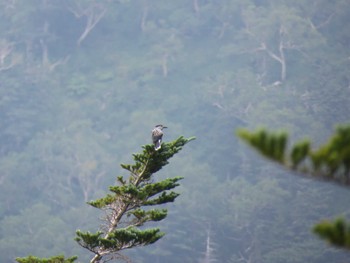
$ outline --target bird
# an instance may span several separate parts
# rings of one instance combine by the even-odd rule
[[[152,131],[152,140],[154,144],[155,148],[156,151],[160,149],[161,148],[161,144],[163,135],[163,129],[167,127],[160,124],[158,125],[156,125]]]

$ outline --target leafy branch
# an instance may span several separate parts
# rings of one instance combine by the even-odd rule
[[[105,211],[105,221],[101,229],[94,233],[77,230],[75,239],[79,245],[95,254],[90,261],[90,263],[100,263],[118,259],[130,262],[128,258],[119,252],[123,250],[151,244],[159,240],[165,234],[158,228],[138,229],[149,221],[162,221],[167,215],[167,209],[151,209],[148,207],[172,202],[180,195],[172,190],[179,185],[179,180],[183,179],[183,177],[168,178],[158,182],[154,181],[153,175],[170,162],[168,160],[181,150],[184,145],[194,139],[194,137],[187,139],[181,136],[177,139],[168,143],[163,143],[161,149],[157,151],[154,150],[154,145],[144,145],[142,153],[133,154],[134,164],[121,164],[121,167],[129,172],[129,176],[125,178],[122,176],[117,177],[117,184],[109,187],[110,192],[104,197],[87,203],[94,207]],[[31,256],[24,258],[16,258],[17,262],[22,263],[70,263],[75,261],[78,257],[74,257],[66,259],[62,256],[58,256],[47,259],[42,259]]]
[[[300,175],[316,179],[333,182],[345,186],[350,186],[350,125],[338,127],[335,132],[325,144],[314,150],[311,148],[311,144],[309,140],[303,140],[296,143],[288,149],[288,133],[267,132],[264,128],[252,133],[244,128],[237,131],[237,135],[244,141],[250,145],[265,157],[295,172]],[[328,242],[339,247],[350,249],[350,222],[346,222],[342,217],[332,221],[325,220],[314,226],[313,231]]]
[[[95,255],[90,262],[103,262],[116,257],[121,258],[120,251],[126,249],[151,244],[159,240],[165,234],[157,228],[153,228],[140,230],[139,227],[150,221],[159,221],[163,219],[167,216],[167,209],[146,209],[146,207],[163,204],[174,201],[178,194],[170,190],[179,185],[178,181],[184,177],[169,178],[159,182],[152,182],[152,175],[157,172],[168,163],[168,159],[181,150],[183,146],[194,138],[186,139],[181,137],[172,142],[163,144],[161,150],[155,151],[153,145],[144,145],[142,153],[133,155],[135,163],[131,165],[122,164],[121,167],[131,173],[127,179],[122,176],[117,177],[118,185],[108,188],[112,193],[89,203],[92,206],[106,211],[106,217],[105,224],[102,230],[95,233],[77,231],[75,240],[83,247],[94,253]]]
[[[264,129],[259,130],[255,132],[250,132],[244,129],[239,129],[236,134],[244,141],[249,144],[260,153],[267,158],[276,162],[293,171],[305,176],[309,176],[313,178],[330,181],[343,185],[350,186],[350,126],[337,127],[335,134],[331,137],[327,143],[314,150],[311,147],[310,141],[305,139],[297,142],[291,146],[291,149],[287,149],[288,141],[288,135],[283,132],[269,132]]]

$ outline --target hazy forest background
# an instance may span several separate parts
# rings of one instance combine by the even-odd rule
[[[175,0],[0,0],[0,7],[0,233],[0,262],[14,262],[14,258],[31,254],[44,257],[63,253],[67,256],[78,255],[81,263],[92,257],[73,240],[76,229],[96,231],[100,223],[95,210],[84,202],[103,196],[108,186],[114,183],[121,170],[118,164],[130,162],[132,153],[139,151],[141,145],[150,143],[150,131],[158,122],[168,126],[164,140],[169,141],[181,135],[198,137],[161,172],[162,177],[185,176],[180,188],[181,196],[169,207],[169,217],[158,225],[167,235],[154,245],[130,251],[129,255],[137,262],[166,262],[170,263],[227,262],[268,263],[307,262],[312,263],[345,262],[349,254],[330,247],[311,233],[312,224],[324,218],[333,218],[340,214],[350,216],[350,192],[341,187],[299,178],[263,160],[235,138],[234,131],[240,127],[251,129],[261,126],[291,131],[293,140],[308,136],[318,145],[326,140],[336,124],[349,122],[350,112],[350,2],[346,0]]]

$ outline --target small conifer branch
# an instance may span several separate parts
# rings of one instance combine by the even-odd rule
[[[145,173],[148,166],[149,160],[149,158],[147,158],[145,165],[144,163],[144,167],[143,169],[137,177],[137,178],[135,182],[136,187],[140,182],[142,178]]]
[[[284,148],[287,142],[287,134],[283,135],[262,130],[255,132],[251,132],[242,129],[237,132],[238,136],[266,157],[297,173],[299,175],[322,180],[334,182],[340,185],[350,187],[350,125],[338,127],[333,135],[329,138],[328,142],[313,151],[308,140],[299,141],[292,146],[289,152]],[[322,238],[328,241],[329,243],[341,248],[350,249],[350,223],[343,218],[339,218],[334,221],[325,221],[321,222],[314,227],[313,231]]]
[[[50,258],[40,258],[32,256],[30,256],[22,258],[16,258],[16,261],[20,263],[74,263],[77,258],[77,256],[69,257],[71,258],[66,258],[62,255],[57,255],[59,256],[54,256]]]
[[[341,218],[338,218],[333,221],[325,220],[321,222],[314,226],[313,231],[315,233],[321,238],[326,240],[330,243],[338,247],[346,248],[346,249],[350,250],[350,222],[348,222],[343,218],[339,217]]]
[[[334,135],[330,138],[328,142],[317,149],[311,151],[311,143],[307,140],[303,140],[296,143],[289,150],[287,149],[288,135],[285,133],[277,133],[269,132],[263,129],[253,132],[242,129],[238,130],[237,134],[241,139],[249,144],[264,156],[273,161],[277,162],[286,168],[295,172],[299,175],[326,181],[331,181],[344,186],[350,186],[350,125],[348,126],[338,127]]]
[[[168,164],[168,160],[182,149],[183,146],[194,138],[185,139],[182,135],[177,140],[167,143],[163,143],[160,150],[155,151],[153,145],[144,145],[142,153],[132,155],[135,163],[131,165],[122,163],[121,167],[129,172],[129,178],[125,180],[122,175],[116,178],[118,184],[109,188],[112,193],[106,195],[105,197],[89,202],[89,204],[106,212],[105,218],[106,222],[101,231],[94,234],[77,231],[77,236],[76,241],[82,246],[95,254],[89,263],[99,263],[104,262],[115,257],[122,259],[120,252],[122,250],[154,243],[165,235],[157,228],[152,228],[143,230],[137,229],[147,222],[163,220],[167,215],[167,209],[144,209],[142,208],[172,202],[180,195],[171,190],[179,185],[178,181],[184,177],[169,178],[158,182],[152,182],[152,175]]]

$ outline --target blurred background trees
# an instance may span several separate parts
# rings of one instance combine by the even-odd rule
[[[176,157],[166,171],[161,171],[160,178],[186,174],[181,189],[182,194],[170,210],[168,220],[159,227],[169,234],[151,247],[130,252],[137,262],[198,262],[202,259],[221,262],[343,262],[346,255],[342,252],[328,247],[310,232],[312,223],[341,214],[347,217],[349,209],[346,192],[342,188],[291,176],[287,172],[257,158],[232,135],[237,127],[252,129],[261,126],[289,130],[291,143],[305,135],[313,138],[316,146],[330,136],[335,124],[348,122],[350,114],[349,44],[350,38],[350,4],[346,0],[284,2],[272,0],[168,1],[154,0],[85,1],[3,0],[0,4],[1,23],[0,28],[0,198],[0,261],[7,262],[30,253],[44,257],[62,253],[79,256],[82,261],[90,257],[76,246],[72,238],[76,229],[96,229],[99,223],[90,221],[94,211],[82,203],[101,197],[106,187],[114,182],[118,164],[130,161],[129,153],[150,142],[150,130],[155,124],[166,123],[169,128],[165,140],[171,140],[180,135],[196,135],[197,139],[182,156]],[[40,235],[43,230],[57,239],[54,246]],[[26,236],[36,238],[35,245],[28,244]]]

